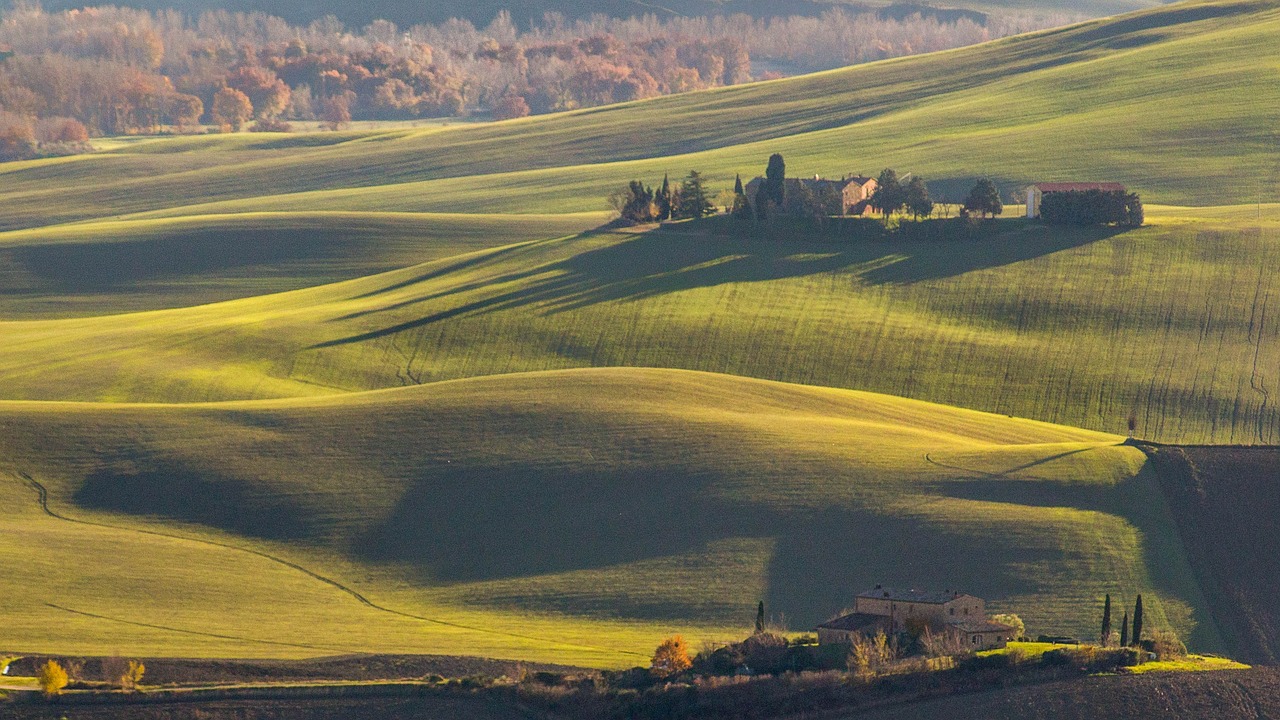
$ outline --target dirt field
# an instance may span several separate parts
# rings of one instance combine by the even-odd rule
[[[1158,718],[1248,720],[1280,717],[1280,672],[1272,669],[1204,673],[1098,677],[1014,688],[929,701],[864,713],[831,715],[829,719],[908,720],[942,718],[986,718],[992,720],[1077,720]]]
[[[1280,515],[1280,447],[1157,447],[1145,448],[1155,462],[1189,556],[1210,603],[1214,618],[1237,659],[1254,664],[1278,664],[1280,658],[1280,547],[1277,519]]]

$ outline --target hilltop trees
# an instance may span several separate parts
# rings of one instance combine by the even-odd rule
[[[905,190],[904,202],[906,210],[912,214],[914,219],[918,221],[922,216],[927,217],[932,214],[934,206],[923,178],[919,176],[913,176]]]
[[[735,177],[734,198],[731,212],[733,217],[742,220],[750,219],[751,215],[751,206],[743,185],[740,173]]]
[[[1040,217],[1046,223],[1085,225],[1110,224],[1135,227],[1143,225],[1145,218],[1143,205],[1138,195],[1117,190],[1092,190],[1045,193],[1041,201]]]
[[[769,158],[764,179],[758,189],[754,199],[758,215],[761,219],[768,217],[768,209],[771,204],[779,208],[783,206],[785,198],[785,161],[782,155],[775,153]]]
[[[657,219],[657,207],[654,201],[654,191],[638,180],[632,180],[626,187],[610,195],[609,200],[610,205],[618,213],[621,220],[630,224],[640,224],[652,222]]]
[[[993,181],[988,178],[981,178],[976,183],[964,200],[963,209],[970,214],[976,213],[983,218],[998,216],[1003,213],[1003,206],[998,188]]]
[[[673,219],[699,219],[715,212],[715,207],[708,196],[701,173],[697,171],[691,171],[680,187],[678,208],[673,211]]]
[[[657,209],[657,220],[661,221],[665,221],[671,218],[672,212],[672,202],[673,198],[669,180],[669,175],[665,174],[662,183],[655,197],[655,201]]]
[[[906,192],[900,181],[896,172],[890,168],[885,168],[878,177],[876,189],[869,201],[871,207],[886,219],[892,214],[902,209],[906,202]]]

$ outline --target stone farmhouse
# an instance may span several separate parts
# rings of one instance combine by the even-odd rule
[[[862,215],[869,210],[869,201],[877,186],[876,179],[863,176],[847,176],[838,180],[826,179],[816,176],[812,179],[802,178],[785,178],[783,211],[789,213],[800,211],[792,205],[793,199],[799,196],[798,188],[802,185],[812,192],[831,191],[841,198],[841,215]],[[764,181],[764,177],[756,177],[747,183],[744,189],[753,206],[760,187]]]
[[[819,644],[849,644],[857,638],[872,635],[882,630],[887,634],[927,628],[934,632],[949,632],[957,634],[976,651],[1005,647],[1015,631],[1012,627],[990,621],[985,615],[985,601],[972,595],[950,591],[904,590],[877,586],[856,596],[852,612],[817,626]]]
[[[1026,212],[1026,217],[1030,219],[1039,218],[1041,202],[1044,195],[1060,192],[1083,192],[1093,190],[1105,192],[1119,191],[1126,192],[1125,185],[1118,183],[1063,182],[1065,183],[1040,183],[1029,187],[1027,191]]]

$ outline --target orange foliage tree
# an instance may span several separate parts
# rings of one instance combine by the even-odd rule
[[[657,648],[651,662],[650,670],[653,675],[664,678],[674,676],[689,669],[692,665],[687,645],[681,635],[677,634],[665,639]]]

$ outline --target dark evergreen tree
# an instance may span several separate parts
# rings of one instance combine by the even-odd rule
[[[664,174],[663,182],[654,199],[657,212],[657,219],[664,222],[672,217],[672,198],[670,185],[668,175]]]
[[[877,186],[869,201],[870,206],[887,219],[892,214],[902,209],[906,201],[906,192],[894,170],[887,168],[882,171],[877,179]]]
[[[922,216],[927,217],[932,214],[934,205],[923,178],[914,175],[904,191],[904,203],[908,212],[912,213],[914,219],[918,221]]]
[[[1120,647],[1127,647],[1129,644],[1129,615],[1127,609],[1123,617],[1121,629]]]
[[[745,190],[739,173],[736,177],[735,184],[735,196],[732,211],[732,217],[742,220],[750,219],[752,212],[750,203],[745,192]]]
[[[715,207],[707,194],[702,176],[698,171],[691,171],[680,187],[678,212],[673,209],[673,216],[683,219],[699,219],[715,212]]]
[[[1136,598],[1133,620],[1133,627],[1131,640],[1133,645],[1140,646],[1142,638],[1143,622],[1143,606],[1141,593]]]
[[[1101,629],[1100,644],[1105,647],[1112,631],[1111,612],[1111,599],[1108,593],[1105,598]]]
[[[977,213],[983,217],[1000,215],[1003,211],[1003,207],[998,188],[993,181],[988,178],[981,178],[976,183],[964,201],[963,208],[970,213]]]
[[[764,182],[761,189],[765,191],[767,197],[777,208],[783,208],[785,201],[785,162],[782,155],[775,153],[769,159]]]
[[[755,626],[755,633],[758,634],[763,633],[765,629],[765,611],[764,602],[761,600],[758,605]]]
[[[1135,193],[1129,193],[1125,199],[1125,224],[1132,227],[1139,227],[1143,225],[1145,221],[1145,211],[1140,197]]]

